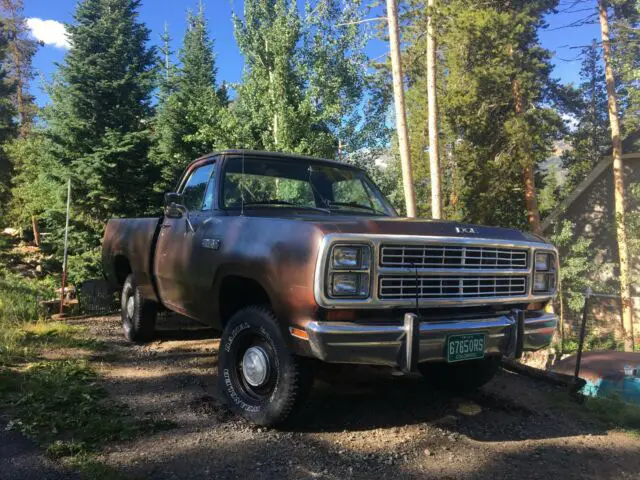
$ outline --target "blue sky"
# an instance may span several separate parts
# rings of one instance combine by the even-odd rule
[[[580,66],[579,51],[569,47],[589,44],[593,38],[599,39],[600,33],[598,24],[586,25],[576,28],[558,28],[584,17],[588,12],[574,12],[569,8],[573,2],[569,0],[561,0],[559,9],[564,11],[548,17],[549,28],[541,32],[540,36],[543,46],[554,52],[554,76],[564,82],[576,82]],[[237,82],[241,79],[243,60],[235,44],[231,19],[232,10],[241,13],[243,0],[203,0],[209,22],[210,34],[215,40],[219,81]],[[159,36],[167,22],[174,41],[174,51],[178,48],[184,32],[186,11],[197,8],[198,0],[143,0],[140,17],[152,31],[151,40],[155,43],[159,43]],[[46,40],[48,44],[40,48],[34,59],[34,68],[41,78],[34,82],[32,88],[39,104],[44,104],[49,100],[42,89],[43,79],[50,80],[55,70],[55,63],[63,61],[65,50],[60,46],[61,40],[53,22],[45,23],[33,20],[29,23],[34,26],[34,33]],[[76,0],[25,0],[25,17],[34,19],[49,20],[65,23],[71,22]],[[368,53],[372,58],[383,54],[388,49],[385,43],[373,39],[368,46]],[[590,5],[582,3],[579,8],[586,8]],[[596,1],[593,0],[594,13]],[[54,45],[57,40],[58,46]]]

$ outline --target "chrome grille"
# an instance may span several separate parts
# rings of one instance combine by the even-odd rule
[[[452,298],[456,297],[475,298],[513,296],[527,295],[527,276],[399,276],[384,275],[379,278],[379,288],[378,295],[380,299],[399,299],[416,298],[416,292],[419,299],[438,298]]]
[[[387,267],[432,268],[496,269],[526,270],[528,266],[528,251],[523,249],[505,248],[497,248],[485,246],[468,246],[438,245],[382,244],[380,251],[380,266]]]

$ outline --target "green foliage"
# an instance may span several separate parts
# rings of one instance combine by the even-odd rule
[[[572,147],[563,154],[563,165],[567,170],[567,181],[563,189],[566,194],[570,193],[589,173],[611,146],[611,137],[609,126],[606,85],[600,49],[595,41],[589,46],[584,48],[582,52],[584,56],[580,73],[581,82],[577,89],[566,91],[565,104],[568,113],[577,119],[577,124],[567,139]]]
[[[12,418],[7,428],[18,430],[27,435],[39,439],[42,443],[49,444],[48,452],[55,456],[66,456],[89,452],[102,446],[106,442],[130,440],[144,433],[170,427],[166,422],[154,422],[150,420],[140,420],[130,417],[126,406],[109,399],[106,390],[97,380],[96,374],[86,361],[81,360],[37,361],[21,371],[6,369],[0,372],[4,380],[0,385],[0,405],[11,410]],[[65,442],[60,438],[73,437],[73,442]]]
[[[7,65],[7,49],[8,41],[6,35],[0,35],[0,218],[4,215],[5,207],[8,200],[9,187],[12,168],[5,150],[5,144],[16,135],[16,125],[14,119],[15,111],[11,100],[11,96],[15,90],[15,86],[8,77]],[[5,20],[0,17],[0,31],[4,31]]]
[[[628,403],[615,396],[603,397],[605,398],[595,397],[591,397],[585,398],[584,409],[591,415],[608,426],[620,428],[631,432],[640,435],[640,407],[636,405]]]
[[[358,22],[364,12],[361,2],[347,2],[340,0],[310,2],[306,4],[304,17],[299,17],[296,2],[288,0],[250,0],[245,2],[243,19],[234,15],[236,41],[246,60],[242,83],[237,87],[237,98],[230,110],[231,142],[238,147],[299,153],[331,158],[337,154],[348,160],[354,152],[379,148],[385,143],[387,132],[384,122],[384,109],[380,105],[379,99],[370,95],[375,79],[367,70],[367,60],[364,49],[368,35]]]
[[[165,44],[164,48],[166,59],[163,67],[160,85],[160,103],[155,121],[154,144],[151,159],[161,170],[161,180],[155,187],[158,192],[169,191],[175,186],[181,173],[191,161],[209,152],[231,146],[227,140],[224,125],[227,99],[225,89],[217,90],[215,58],[213,51],[213,42],[208,35],[208,26],[202,7],[196,14],[189,12],[187,18],[187,28],[179,55],[180,67],[174,67],[169,60],[168,38],[165,33]]]
[[[594,288],[594,277],[600,267],[593,261],[592,240],[582,237],[576,237],[574,233],[575,226],[570,221],[566,220],[557,225],[551,239],[552,243],[558,248],[567,252],[562,258],[560,272],[561,294],[566,300],[567,307],[574,312],[580,312],[584,304],[584,293],[589,287]]]
[[[610,20],[612,39],[612,52],[613,66],[616,77],[619,109],[622,113],[621,117],[622,131],[623,138],[630,134],[637,134],[640,129],[640,3],[636,0],[613,0],[609,2],[612,8]],[[637,140],[635,146],[640,147]]]
[[[7,151],[12,162],[16,173],[13,179],[13,187],[11,192],[10,217],[14,226],[30,229],[32,216],[38,217],[44,231],[48,231],[59,225],[59,217],[64,215],[66,191],[59,178],[66,176],[60,164],[51,154],[53,148],[51,141],[42,129],[35,129],[27,136],[16,140],[7,146]]]
[[[440,115],[441,153],[444,207],[447,217],[488,224],[526,228],[522,175],[524,166],[536,167],[549,156],[553,142],[563,128],[559,115],[548,106],[547,94],[550,85],[551,53],[540,47],[537,31],[544,24],[543,17],[555,7],[557,1],[545,0],[522,2],[478,2],[471,0],[456,0],[442,3],[435,14],[440,55],[438,94]],[[423,0],[407,0],[403,38],[407,45],[404,57],[409,84],[407,98],[411,143],[419,210],[423,215],[430,211],[429,196],[428,146],[426,82],[426,35],[427,9]]]

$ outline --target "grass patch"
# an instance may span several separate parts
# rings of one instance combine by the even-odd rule
[[[125,480],[129,478],[121,473],[117,470],[102,463],[95,459],[95,456],[90,454],[79,454],[62,461],[66,466],[76,471],[80,472],[83,477],[92,480]]]
[[[147,419],[139,419],[132,417],[127,407],[112,400],[99,382],[96,374],[85,360],[60,360],[34,363],[21,369],[16,368],[0,370],[0,406],[10,411],[13,417],[7,428],[19,431],[43,444],[51,456],[56,458],[81,455],[95,451],[108,442],[130,440],[143,434],[165,429],[173,426],[165,422],[157,422]]]
[[[105,348],[104,343],[94,339],[86,338],[80,335],[86,330],[84,327],[76,326],[60,322],[53,322],[40,321],[33,323],[26,323],[6,325],[4,330],[0,333],[0,366],[16,365],[28,361],[34,361],[38,359],[42,351],[46,349],[75,348],[80,348],[92,350],[101,350]]]
[[[640,406],[625,402],[616,396],[609,396],[607,397],[589,397],[585,398],[584,409],[592,417],[608,426],[622,429],[640,437]]]
[[[640,406],[623,401],[620,397],[613,395],[602,397],[583,396],[581,402],[577,402],[565,393],[556,392],[551,394],[550,399],[559,409],[571,412],[586,420],[594,422],[608,429],[617,429],[622,430],[635,436],[640,436]]]
[[[44,281],[22,279],[5,271],[0,267],[0,409],[8,414],[11,419],[7,428],[18,431],[36,440],[46,451],[49,456],[78,471],[86,478],[112,480],[123,478],[119,473],[96,460],[96,454],[106,443],[127,441],[149,433],[174,428],[171,422],[135,417],[127,406],[111,398],[88,361],[77,357],[87,355],[79,349],[94,352],[105,348],[104,343],[87,336],[85,327],[44,320],[39,304],[40,300],[51,298],[51,290]]]

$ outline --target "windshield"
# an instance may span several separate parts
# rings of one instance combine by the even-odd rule
[[[286,160],[262,158],[250,158],[234,157],[227,162],[224,174],[222,195],[224,208],[263,208],[268,207],[293,208],[350,214],[362,214],[396,216],[396,212],[372,181],[360,170],[347,167],[334,166],[302,159]]]

